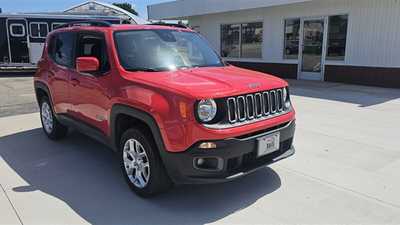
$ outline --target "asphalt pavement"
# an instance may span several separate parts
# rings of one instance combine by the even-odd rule
[[[38,105],[37,105],[33,89],[33,78],[20,76],[20,77],[11,76],[5,77],[0,76],[0,117],[16,115],[37,112],[38,110]]]

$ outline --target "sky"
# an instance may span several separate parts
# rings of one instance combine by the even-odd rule
[[[39,12],[58,11],[62,11],[67,8],[82,3],[88,0],[0,0],[0,8],[2,8],[3,13],[8,12],[8,13],[13,12]],[[147,19],[147,5],[155,4],[157,3],[170,1],[172,0],[98,0],[106,3],[121,2],[126,2],[130,3],[135,6],[135,8],[139,13],[140,17]]]

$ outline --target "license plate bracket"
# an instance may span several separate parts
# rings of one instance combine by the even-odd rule
[[[279,150],[280,146],[280,133],[278,132],[271,134],[258,138],[258,144],[257,157],[261,157],[267,155],[276,151]]]

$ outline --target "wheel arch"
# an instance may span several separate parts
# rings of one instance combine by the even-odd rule
[[[139,127],[146,126],[145,129],[148,129],[152,136],[161,156],[165,148],[160,129],[155,119],[151,115],[144,111],[133,107],[121,104],[117,104],[112,107],[110,119],[111,135],[111,143],[113,151],[118,151],[120,142],[120,138],[125,130],[133,127],[132,124],[136,124],[138,128]],[[130,121],[126,121],[127,118]],[[122,122],[128,122],[125,124]]]
[[[35,81],[34,84],[34,89],[37,101],[37,102],[40,106],[40,101],[41,99],[44,95],[48,97],[51,104],[53,106],[52,98],[49,89],[45,83],[39,81]]]

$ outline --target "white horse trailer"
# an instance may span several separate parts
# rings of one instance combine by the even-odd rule
[[[0,70],[21,69],[36,69],[36,64],[41,57],[46,37],[48,33],[67,23],[82,21],[105,21],[114,24],[119,24],[123,22],[120,17],[101,16],[89,15],[53,14],[0,14]]]

